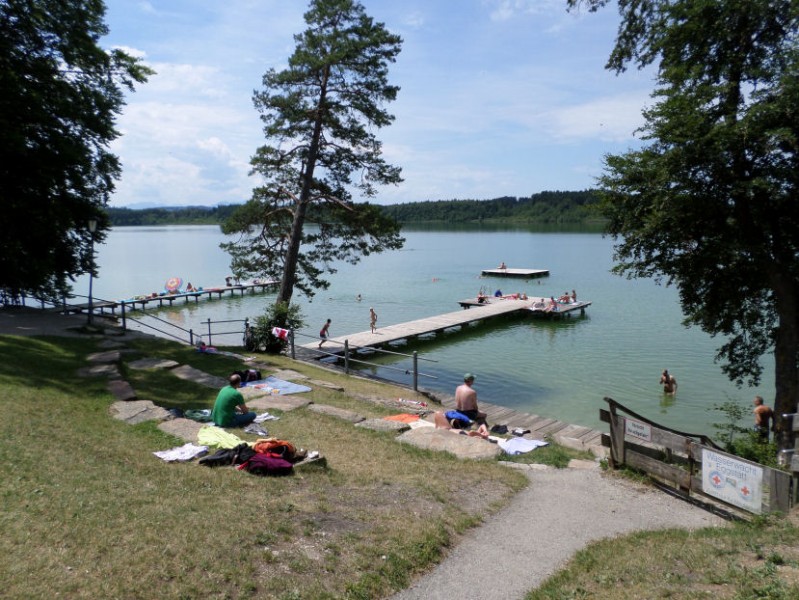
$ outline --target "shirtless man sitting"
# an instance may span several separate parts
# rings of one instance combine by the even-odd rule
[[[472,387],[475,377],[470,373],[464,374],[464,383],[456,388],[455,397],[455,409],[464,414],[479,424],[486,425],[486,414],[478,410],[477,399],[477,393]]]

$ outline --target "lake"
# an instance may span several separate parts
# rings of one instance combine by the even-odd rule
[[[474,372],[479,399],[576,424],[599,427],[598,413],[607,395],[648,417],[680,430],[713,435],[710,425],[723,419],[712,407],[727,400],[750,402],[755,393],[773,399],[773,364],[769,355],[762,385],[757,389],[739,389],[727,380],[713,360],[720,343],[697,329],[684,328],[676,290],[645,280],[628,280],[611,274],[613,241],[596,232],[471,226],[404,228],[405,249],[365,258],[358,266],[342,264],[330,278],[331,286],[310,300],[295,295],[306,319],[306,328],[296,334],[298,345],[314,339],[324,319],[331,318],[333,337],[369,329],[369,307],[374,307],[382,326],[458,310],[458,300],[475,296],[480,288],[547,297],[576,289],[579,299],[591,301],[585,317],[554,321],[518,317],[498,319],[432,340],[397,348],[437,362],[419,361],[420,370],[436,378],[419,378],[420,386],[452,394],[465,372]],[[115,227],[104,244],[96,247],[99,276],[94,281],[94,296],[115,301],[163,289],[166,280],[176,275],[197,286],[219,287],[230,273],[228,257],[219,247],[225,236],[214,226]],[[203,331],[203,321],[258,317],[274,299],[274,294],[247,295],[147,311],[187,329]],[[549,269],[551,276],[532,280],[480,278],[480,270],[495,267],[504,261],[511,268]],[[404,372],[411,360],[393,357],[377,359],[382,366],[367,367],[365,371],[406,384],[412,381]],[[679,386],[676,396],[664,396],[658,381],[664,367],[676,376]],[[75,293],[86,294],[89,281],[85,277],[76,282]]]

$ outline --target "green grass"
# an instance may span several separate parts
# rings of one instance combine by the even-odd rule
[[[527,600],[559,600],[583,598],[616,600],[661,599],[747,599],[792,600],[799,597],[799,530],[791,519],[773,517],[749,523],[737,523],[725,528],[708,528],[697,531],[673,530],[637,533],[615,539],[597,542],[578,552],[567,566],[527,596]]]
[[[501,455],[500,460],[507,462],[526,464],[541,464],[555,467],[556,468],[566,468],[572,459],[588,460],[593,461],[595,457],[591,452],[585,451],[579,451],[555,444],[548,438],[549,445],[536,448],[534,451],[527,453],[513,456]]]
[[[340,420],[300,409],[283,414],[280,420],[267,423],[270,433],[308,449],[318,449],[327,459],[329,468],[301,471],[289,478],[260,478],[229,468],[208,469],[195,464],[165,464],[151,454],[183,443],[147,423],[131,427],[108,416],[112,401],[105,379],[78,377],[86,355],[99,350],[96,338],[24,338],[0,335],[0,410],[0,471],[2,507],[0,514],[0,578],[5,599],[60,596],[72,598],[341,598],[373,598],[400,589],[445,554],[456,536],[497,508],[526,483],[524,476],[490,461],[461,461],[447,454],[424,451],[395,442],[393,435],[360,429]],[[396,388],[269,357],[274,366],[289,367],[346,387],[346,394],[316,386],[308,396],[313,401],[354,409],[369,417],[388,413],[387,407],[351,398],[351,393],[390,399],[400,394]],[[217,392],[156,370],[137,371],[122,367],[139,396],[165,406],[211,407]],[[124,363],[145,356],[169,358],[223,377],[244,365],[229,357],[201,355],[184,346],[154,339],[126,342],[135,351],[123,354]]]

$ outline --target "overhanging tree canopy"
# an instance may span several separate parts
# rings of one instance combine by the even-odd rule
[[[69,291],[71,279],[93,267],[89,251],[91,236],[87,223],[92,220],[99,222],[95,240],[101,242],[109,225],[103,210],[121,170],[117,158],[108,151],[108,144],[119,135],[113,124],[124,103],[122,87],[132,90],[135,82],[143,82],[151,71],[120,50],[107,52],[97,44],[106,32],[104,3],[100,0],[4,0],[0,2],[0,202],[0,288],[53,298]]]
[[[260,111],[268,144],[259,148],[252,159],[253,173],[262,176],[262,184],[254,190],[252,198],[224,226],[225,233],[239,233],[239,239],[221,246],[231,254],[233,271],[239,276],[254,275],[281,280],[277,302],[290,302],[295,286],[308,296],[328,285],[321,275],[335,272],[332,262],[343,260],[355,264],[363,255],[402,247],[399,226],[371,204],[352,202],[353,189],[368,197],[376,195],[376,185],[399,184],[401,171],[385,162],[374,130],[389,125],[394,119],[382,106],[395,99],[398,88],[388,84],[388,67],[400,51],[401,39],[367,16],[361,4],[352,0],[314,0],[304,18],[309,28],[295,37],[296,47],[284,71],[268,70],[263,79],[264,90],[254,94],[255,107]]]
[[[610,220],[609,232],[618,238],[616,271],[630,276],[662,278],[678,287],[686,323],[726,338],[717,355],[729,377],[739,384],[757,384],[762,373],[761,356],[773,350],[775,359],[777,431],[789,433],[782,415],[796,412],[799,395],[799,158],[799,3],[789,0],[618,0],[622,23],[607,67],[620,73],[630,62],[640,67],[656,63],[659,71],[654,106],[645,112],[644,148],[606,159],[606,173],[601,179],[604,212]],[[569,0],[570,7],[586,4],[595,9],[606,4],[606,0]],[[780,438],[783,447],[789,443],[787,434]]]

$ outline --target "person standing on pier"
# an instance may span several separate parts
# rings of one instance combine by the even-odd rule
[[[486,413],[479,411],[477,401],[477,393],[472,387],[475,377],[470,373],[464,374],[464,383],[456,388],[455,397],[455,406],[456,410],[464,414],[474,421],[481,425],[487,425],[486,420]]]
[[[320,349],[329,336],[329,328],[331,323],[331,319],[327,319],[325,323],[321,329],[319,335],[321,339],[320,343],[318,346]]]
[[[370,307],[370,328],[372,333],[376,333],[376,329],[377,315],[373,307]]]

